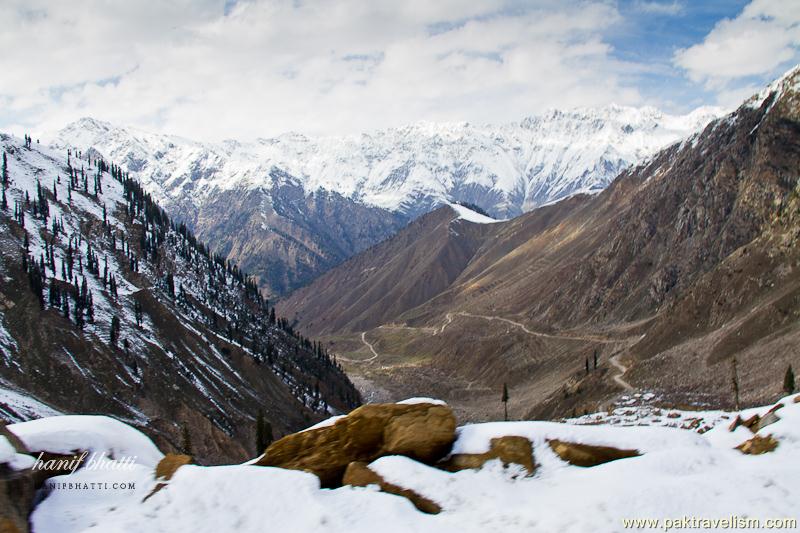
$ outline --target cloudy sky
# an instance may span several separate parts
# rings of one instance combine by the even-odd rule
[[[684,112],[701,105],[731,106],[800,60],[800,2],[785,0],[637,0],[613,2],[482,0],[195,0],[189,1],[131,0],[1,0],[0,5],[0,131],[45,133],[83,116],[201,139],[268,137],[292,130],[316,135],[352,133],[422,120],[441,121],[506,122],[546,109],[609,104],[653,105],[671,112]]]

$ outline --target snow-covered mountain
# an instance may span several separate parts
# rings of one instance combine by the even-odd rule
[[[272,295],[282,296],[307,283],[350,257],[391,236],[411,220],[445,203],[472,203],[496,218],[508,218],[581,192],[599,192],[624,168],[705,125],[719,110],[705,107],[685,116],[669,116],[655,109],[612,106],[600,109],[581,109],[568,112],[553,111],[515,123],[496,126],[421,123],[357,136],[313,138],[295,134],[247,142],[206,143],[124,127],[86,118],[72,123],[49,139],[53,148],[74,148],[114,160],[133,173],[171,215],[185,222],[200,238],[212,243],[213,251],[229,257],[257,276],[259,285]]]
[[[260,408],[277,432],[304,428],[310,418],[352,408],[358,399],[355,389],[335,363],[294,332],[256,290],[248,276],[239,267],[216,256],[184,226],[173,222],[143,191],[140,185],[111,163],[83,153],[51,150],[37,143],[0,133],[2,168],[0,204],[0,422],[24,420],[37,415],[79,411],[113,415],[140,427],[165,447],[174,448],[181,438],[182,427],[191,426],[195,437],[193,452],[205,462],[248,457],[253,424]]]
[[[74,122],[53,136],[50,143],[61,148],[77,143],[79,149],[93,147],[106,156],[122,162],[142,178],[159,200],[169,203],[187,197],[200,206],[219,191],[239,188],[270,187],[276,180],[295,179],[308,194],[321,189],[368,205],[403,213],[413,218],[449,200],[474,203],[495,216],[507,218],[577,193],[601,191],[622,169],[702,127],[721,113],[719,109],[704,107],[682,116],[667,115],[652,107],[636,108],[613,105],[597,109],[586,108],[563,112],[554,110],[513,123],[495,126],[464,123],[421,123],[354,136],[311,138],[295,133],[249,142],[225,141],[216,145],[116,126],[88,118]]]

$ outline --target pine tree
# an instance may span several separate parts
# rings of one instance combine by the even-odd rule
[[[787,393],[785,394],[789,395],[794,393],[796,389],[795,382],[795,378],[791,364],[788,366],[784,379],[783,391]]]
[[[586,357],[585,362],[585,372],[588,376],[589,370],[589,359],[590,358]]]
[[[598,364],[598,355],[597,350],[594,350],[593,359],[593,367],[596,371]]]
[[[192,446],[191,437],[187,426],[185,424],[182,429],[182,434],[181,453],[192,456]]]
[[[503,391],[502,395],[501,400],[504,405],[504,420],[508,422],[508,411],[507,406],[509,398],[509,394],[507,385],[505,382],[503,385]]]
[[[739,385],[738,373],[737,366],[737,361],[735,357],[731,361],[731,366],[732,392],[733,390],[735,408],[737,411],[740,410]]]
[[[120,330],[120,320],[116,314],[112,318],[110,328],[110,333],[109,337],[110,339],[110,343],[116,347],[119,336]]]
[[[273,433],[271,424],[265,420],[263,410],[259,409],[256,422],[256,454],[262,454],[273,441]]]

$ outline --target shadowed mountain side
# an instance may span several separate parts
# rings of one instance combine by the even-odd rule
[[[295,291],[289,299],[279,304],[279,309],[288,316],[295,316],[310,330],[327,333],[371,329],[385,322],[390,322],[408,310],[426,302],[452,284],[463,270],[492,231],[493,224],[476,224],[460,219],[452,208],[445,206],[414,221],[394,237],[367,250],[321,277],[308,287]]]

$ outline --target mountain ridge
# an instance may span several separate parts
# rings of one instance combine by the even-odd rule
[[[440,205],[453,202],[475,204],[495,218],[510,218],[539,205],[578,193],[598,193],[623,168],[699,127],[718,111],[705,108],[685,116],[669,116],[657,110],[609,106],[605,108],[549,112],[514,123],[497,126],[422,123],[355,136],[313,139],[296,133],[245,143],[237,141],[206,143],[115,126],[92,119],[77,121],[57,133],[51,143],[56,148],[92,149],[135,173],[148,191],[201,237],[215,244],[215,252],[224,253],[258,276],[259,283],[270,295],[281,296],[312,281],[316,276],[372,245],[387,239],[410,221]]]
[[[89,153],[55,151],[22,139],[0,134],[3,168],[0,245],[0,417],[18,422],[41,410],[105,413],[136,424],[168,450],[190,450],[202,462],[242,460],[251,455],[256,416],[261,411],[279,433],[300,429],[315,418],[351,408],[361,400],[342,370],[319,345],[297,334],[284,318],[277,317],[254,283],[236,264],[214,254],[183,225],[170,218],[135,181],[114,164]],[[21,394],[31,400],[17,401]]]
[[[676,401],[700,401],[719,406],[729,401],[728,371],[717,366],[737,356],[745,401],[758,402],[773,393],[793,353],[773,353],[767,346],[786,346],[798,335],[797,254],[790,245],[797,240],[798,172],[800,165],[800,72],[794,68],[765,92],[691,136],[624,170],[600,195],[578,195],[501,223],[484,225],[471,257],[446,288],[428,281],[430,273],[409,267],[391,275],[403,283],[390,287],[393,294],[408,290],[425,291],[424,302],[389,313],[379,297],[361,321],[348,321],[350,297],[377,285],[393,257],[424,256],[428,232],[385,241],[368,254],[360,254],[279,303],[281,311],[296,318],[302,329],[325,336],[341,354],[356,362],[364,355],[357,336],[368,339],[382,366],[355,362],[348,369],[356,375],[361,373],[395,394],[432,394],[447,381],[446,398],[472,403],[470,416],[488,417],[478,398],[506,382],[516,389],[518,409],[551,409],[536,416],[563,416],[565,406],[593,409],[598,405],[576,403],[607,400],[617,386],[583,375],[584,358],[597,353],[602,361],[623,359],[627,381],[666,394],[685,395]],[[436,247],[458,236],[441,231]],[[582,400],[571,395],[574,390],[584,391]]]

